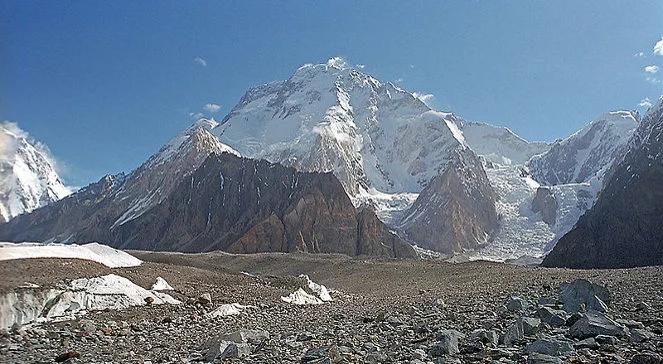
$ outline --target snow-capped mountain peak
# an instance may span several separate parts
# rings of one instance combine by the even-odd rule
[[[534,156],[528,163],[533,176],[539,182],[546,185],[551,185],[586,182],[594,178],[600,179],[616,158],[623,153],[625,147],[633,133],[639,124],[639,117],[637,113],[632,111],[614,111],[602,115],[577,132],[565,139],[555,143],[549,151],[541,155]]]
[[[446,166],[452,151],[465,147],[462,136],[452,115],[434,111],[412,94],[389,83],[384,83],[336,58],[321,64],[306,64],[295,71],[291,77],[284,81],[273,82],[250,89],[214,131],[222,141],[236,149],[244,156],[265,159],[295,167],[304,171],[333,171],[355,201],[372,190],[389,193],[406,192],[417,193]]]
[[[6,221],[15,216],[30,211],[67,196],[71,192],[62,182],[55,169],[53,161],[47,148],[40,143],[34,141],[14,123],[4,122],[0,124],[0,222]]]

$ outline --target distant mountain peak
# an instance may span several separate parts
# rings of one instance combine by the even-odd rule
[[[72,192],[64,185],[56,171],[54,163],[49,151],[43,144],[35,141],[14,123],[4,122],[0,124],[0,222],[8,220],[17,215],[28,212],[64,197]]]

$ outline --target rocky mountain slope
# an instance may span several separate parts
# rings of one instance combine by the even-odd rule
[[[489,181],[478,157],[473,153],[461,153],[457,153],[441,174],[435,177],[419,195],[416,201],[407,211],[399,227],[411,241],[424,248],[444,253],[454,253],[476,248],[483,244],[487,243],[493,232],[497,229],[498,221],[495,205],[497,196]]]
[[[455,115],[433,110],[412,94],[390,83],[383,83],[357,69],[347,66],[337,59],[332,59],[324,64],[310,64],[300,67],[289,79],[251,88],[214,131],[223,142],[237,149],[245,156],[261,158],[291,166],[303,171],[334,172],[355,204],[374,206],[380,218],[395,226],[406,225],[410,227],[410,236],[418,238],[413,242],[448,251],[451,245],[427,244],[418,240],[428,234],[423,231],[415,233],[414,225],[421,219],[435,222],[437,228],[455,230],[439,232],[449,238],[461,235],[468,238],[472,243],[460,242],[452,246],[468,248],[474,245],[479,237],[483,241],[493,224],[488,222],[472,233],[460,232],[460,221],[476,221],[476,216],[495,215],[494,211],[475,211],[474,208],[490,208],[492,203],[468,203],[474,196],[462,195],[457,197],[457,201],[465,201],[463,208],[452,211],[424,202],[414,203],[418,194],[444,173],[451,160],[461,153],[468,160],[476,161],[476,155],[468,147],[458,126],[463,121]],[[490,187],[486,179],[475,179],[485,175],[481,163],[470,163],[463,167],[473,169],[472,173],[453,173],[458,194],[471,192],[459,185],[477,186],[477,190],[488,191]],[[416,218],[406,212],[412,203],[416,204]],[[399,219],[409,214],[408,221],[401,223]],[[453,226],[445,221],[456,221]]]
[[[176,138],[129,176],[109,176],[58,202],[17,218],[0,227],[0,239],[15,241],[54,241],[78,242],[97,241],[125,249],[184,251],[194,252],[220,250],[241,253],[298,251],[408,257],[415,257],[413,249],[395,236],[368,210],[357,212],[338,180],[332,174],[302,173],[277,164],[238,157],[209,132],[209,124],[198,124]]]
[[[663,187],[663,117],[663,97],[657,105],[651,108],[640,124],[628,146],[627,152],[608,173],[607,178],[595,204],[578,222],[574,228],[560,240],[543,262],[544,266],[556,266],[586,268],[607,268],[658,265],[663,264]]]
[[[587,182],[595,177],[601,179],[603,174],[610,166],[614,160],[624,153],[624,148],[639,123],[639,117],[637,113],[629,111],[617,111],[607,113],[593,121],[584,128],[565,139],[557,142],[546,153],[533,157],[527,164],[535,180],[544,185],[552,185]]]
[[[7,221],[17,215],[28,212],[64,197],[70,193],[69,189],[65,187],[56,171],[48,149],[42,144],[33,140],[14,123],[2,122],[0,126],[0,223]]]

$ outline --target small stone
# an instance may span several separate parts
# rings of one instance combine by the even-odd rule
[[[199,304],[206,305],[211,304],[212,300],[211,299],[211,295],[208,293],[204,293],[198,297],[197,301]]]
[[[154,303],[154,298],[150,296],[146,297],[145,296],[144,300],[148,306],[149,305],[150,305]]]
[[[69,351],[59,355],[55,358],[55,362],[65,362],[72,359],[79,359],[81,356],[78,352],[74,351]]]

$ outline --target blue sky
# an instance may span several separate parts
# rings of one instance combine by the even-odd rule
[[[654,1],[292,1],[58,1],[0,0],[0,120],[15,121],[24,129],[48,145],[63,167],[67,183],[81,186],[107,173],[132,170],[191,121],[189,113],[203,112],[221,119],[250,86],[288,77],[300,64],[325,61],[332,56],[343,56],[349,63],[366,65],[365,71],[384,81],[392,81],[409,90],[434,95],[433,105],[442,110],[453,111],[465,118],[507,126],[528,139],[549,140],[564,137],[603,112],[615,109],[635,109],[643,98],[654,100],[663,92],[663,55],[654,54],[654,45],[663,38],[663,1]],[[203,107],[210,102],[222,106],[213,115]]]

